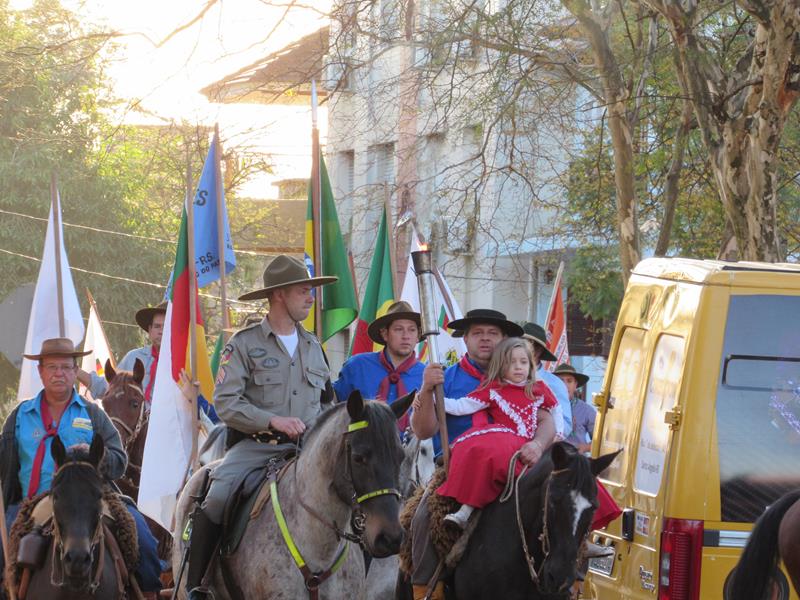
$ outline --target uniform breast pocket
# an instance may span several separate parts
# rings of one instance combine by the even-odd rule
[[[307,367],[305,370],[306,379],[308,380],[309,384],[318,389],[324,389],[329,376],[329,372],[327,369],[316,367]]]
[[[283,400],[282,396],[284,388],[280,373],[277,369],[258,369],[253,372],[253,381],[256,387],[254,394],[257,398],[260,390],[263,406],[268,407],[280,404]]]

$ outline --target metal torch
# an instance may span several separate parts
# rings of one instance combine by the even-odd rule
[[[428,347],[429,364],[440,364],[438,344],[439,327],[434,300],[435,296],[434,290],[435,278],[433,271],[431,252],[425,248],[411,253],[414,268],[418,284],[421,319],[421,339],[427,339]],[[449,471],[450,451],[445,408],[443,387],[440,383],[434,389],[435,410],[439,426],[439,431],[443,455],[445,473]]]

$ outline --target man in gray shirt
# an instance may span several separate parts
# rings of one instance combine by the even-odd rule
[[[579,372],[571,365],[564,363],[557,366],[554,372],[566,385],[569,395],[571,405],[573,422],[571,434],[565,440],[573,445],[581,452],[591,452],[591,441],[594,429],[596,414],[596,410],[578,396],[577,390],[585,385],[590,378],[586,375]]]
[[[304,329],[301,323],[308,315],[314,303],[312,288],[337,281],[336,277],[310,277],[303,262],[281,254],[269,264],[263,274],[264,288],[242,295],[239,300],[269,299],[270,310],[264,319],[235,333],[223,350],[214,393],[215,407],[220,418],[228,427],[228,450],[221,464],[212,471],[211,486],[199,512],[194,517],[190,546],[187,588],[189,600],[213,598],[211,591],[200,584],[211,558],[219,535],[226,501],[241,473],[267,463],[270,456],[286,452],[314,421],[320,412],[320,400],[330,374],[320,343],[315,336]]]

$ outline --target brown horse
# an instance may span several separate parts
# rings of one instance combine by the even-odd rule
[[[107,359],[104,373],[109,386],[101,400],[104,409],[117,429],[128,457],[128,462],[125,474],[117,483],[122,492],[137,501],[138,497],[143,454],[148,429],[149,413],[146,409],[142,383],[145,373],[143,363],[137,359],[132,372],[115,370]],[[151,531],[158,542],[158,550],[159,558],[169,561],[171,557],[172,538],[170,533],[149,518],[145,517]]]
[[[786,494],[769,507],[757,521],[731,579],[726,595],[727,600],[760,600],[772,597],[770,583],[781,559],[791,579],[796,594],[800,592],[800,489]]]

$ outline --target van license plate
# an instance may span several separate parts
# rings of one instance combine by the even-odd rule
[[[588,567],[589,571],[607,576],[611,576],[614,564],[615,556],[616,552],[614,550],[614,553],[608,556],[589,559]]]

